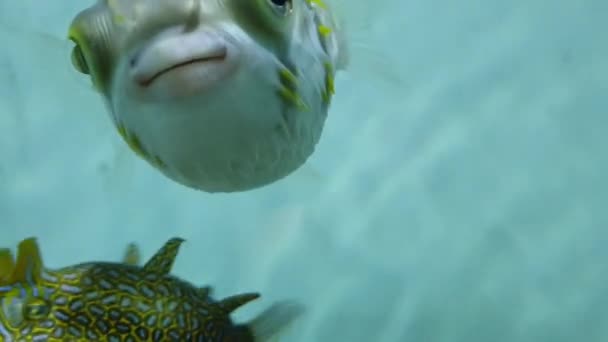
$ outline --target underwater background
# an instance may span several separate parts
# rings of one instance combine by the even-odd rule
[[[0,0],[0,231],[2,247],[14,247],[24,237],[37,236],[47,267],[58,267],[90,260],[119,261],[128,242],[138,242],[146,259],[172,235],[186,239],[173,271],[191,282],[213,286],[218,297],[259,290],[263,298],[239,310],[235,318],[246,321],[278,299],[294,299],[306,304],[307,312],[282,341],[417,341],[565,341],[608,342],[608,159],[606,130],[608,126],[608,2],[599,0],[413,1],[353,2],[338,15],[355,22],[351,69],[336,80],[336,94],[320,145],[305,167],[282,181],[260,189],[238,194],[208,194],[189,189],[169,180],[130,152],[112,127],[100,97],[93,92],[90,84],[70,69],[70,44],[64,40],[71,17],[91,2],[71,0]]]

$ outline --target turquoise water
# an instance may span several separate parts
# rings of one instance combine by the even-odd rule
[[[245,291],[261,291],[263,299],[239,312],[237,319],[247,320],[277,299],[295,299],[307,304],[308,312],[285,337],[284,341],[315,341],[444,342],[469,341],[608,342],[607,187],[608,156],[606,149],[608,70],[608,4],[604,1],[384,1],[375,6],[345,6],[344,18],[367,19],[359,26],[351,71],[338,77],[334,102],[320,146],[308,165],[293,176],[265,188],[241,194],[211,195],[194,191],[170,181],[129,152],[113,130],[100,98],[69,69],[69,46],[54,39],[63,37],[70,19],[86,5],[79,1],[0,1],[0,186],[0,228],[3,246],[14,246],[22,237],[38,236],[46,265],[53,267],[89,260],[118,260],[127,242],[138,241],[146,258],[172,235],[188,239],[175,265],[175,273],[197,283],[213,285],[220,296]]]

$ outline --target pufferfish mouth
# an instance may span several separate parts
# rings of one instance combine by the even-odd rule
[[[166,74],[191,65],[214,62],[220,62],[226,59],[226,50],[225,48],[221,50],[215,51],[208,56],[193,57],[189,59],[182,61],[176,61],[176,63],[168,66],[164,68],[149,76],[145,77],[138,78],[137,82],[142,86],[145,87],[149,86],[156,80],[160,77]]]
[[[207,86],[222,79],[234,65],[233,61],[228,61],[228,54],[229,50],[226,42],[217,35],[210,32],[196,31],[185,33],[183,31],[178,33],[168,32],[159,36],[137,53],[131,61],[133,79],[140,86],[146,88],[165,80],[168,86],[186,87],[193,82]]]

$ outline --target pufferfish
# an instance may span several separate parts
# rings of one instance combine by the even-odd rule
[[[276,341],[287,326],[303,312],[301,306],[292,302],[278,302],[248,323],[238,324],[231,321],[230,314],[239,307],[259,297],[259,293],[245,293],[218,300],[211,298],[210,287],[198,287],[169,274],[183,239],[172,238],[150,259],[142,266],[138,265],[138,248],[132,244],[127,250],[122,262],[89,262],[54,270],[44,267],[36,240],[31,237],[20,242],[16,261],[8,249],[0,249],[0,341],[11,342],[73,342],[96,341],[121,342],[153,341],[245,342]]]
[[[88,76],[106,104],[111,118],[120,135],[134,152],[171,179],[186,186],[208,192],[240,192],[262,187],[282,179],[301,167],[313,153],[321,136],[334,90],[334,79],[338,70],[344,70],[348,63],[347,43],[339,21],[324,0],[100,0],[78,14],[71,23],[68,36],[74,45],[71,56],[74,69]]]

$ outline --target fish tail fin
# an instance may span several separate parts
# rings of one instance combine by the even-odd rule
[[[289,327],[293,322],[303,314],[304,310],[302,306],[293,302],[279,302],[267,309],[252,320],[245,324],[237,325],[231,334],[229,341],[234,342],[278,342],[280,337]]]

